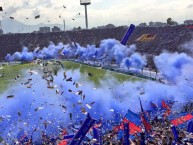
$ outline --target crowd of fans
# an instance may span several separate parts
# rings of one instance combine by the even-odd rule
[[[175,139],[175,138],[171,128],[172,126],[172,125],[169,120],[165,119],[160,119],[156,117],[150,122],[151,126],[153,127],[150,133],[147,134],[144,129],[143,132],[137,134],[137,133],[133,135],[133,139],[130,139],[130,144],[133,145],[192,145],[193,143],[193,137],[192,133],[187,132],[186,129],[177,128],[178,138],[176,142]],[[119,140],[115,139],[117,138],[117,134],[114,134],[112,131],[105,136],[104,145],[111,145],[109,144],[116,145],[122,145],[124,141],[123,137]]]
[[[39,33],[15,34],[6,34],[0,36],[0,58],[3,60],[7,53],[11,53],[12,54],[17,51],[21,51],[23,46],[28,47],[30,51],[37,47],[43,48],[48,46],[51,41],[55,44],[57,44],[62,41],[64,44],[76,42],[82,46],[86,46],[88,44],[93,44],[99,46],[101,40],[109,38],[113,38],[117,40],[121,40],[123,36],[127,29],[127,27],[115,27],[117,28],[95,29],[86,30],[72,31],[61,32]],[[175,26],[171,27],[167,26],[168,27],[137,27],[134,31],[129,40],[127,44],[136,44],[138,53],[139,52],[147,55],[149,65],[154,68],[153,60],[153,56],[160,54],[164,50],[171,52],[177,51],[180,52],[186,51],[181,46],[181,45],[191,40],[193,33],[193,29],[182,26]],[[135,41],[143,34],[147,34],[156,35],[155,39],[150,41]]]
[[[172,126],[173,126],[170,121],[170,120],[156,116],[156,117],[150,120],[151,130],[147,132],[143,126],[142,127],[142,132],[135,133],[131,135],[130,135],[129,139],[130,145],[192,145],[193,143],[193,133],[187,131],[187,126],[184,128],[180,128],[178,127],[176,128],[177,132],[177,141],[176,139],[173,132],[172,131]],[[19,139],[16,142],[20,144],[25,144],[30,145],[34,144],[51,145],[66,145],[70,143],[72,139],[73,138],[66,139],[62,139],[68,136],[69,136],[68,131],[64,128],[60,133],[58,136],[54,135],[48,135],[43,131],[41,131],[41,140],[37,141],[33,141],[33,137],[26,134],[25,134]],[[101,136],[102,142],[103,145],[124,145],[124,135],[120,136],[117,131],[111,130],[107,132],[106,132]],[[91,128],[89,132],[89,134],[92,136],[88,137],[86,136],[82,142],[82,145],[92,145],[93,143],[97,144],[101,144],[93,137],[92,130]],[[38,131],[40,130],[36,130],[34,131]]]

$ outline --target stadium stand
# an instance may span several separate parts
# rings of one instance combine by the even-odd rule
[[[15,34],[6,34],[0,36],[0,57],[2,61],[7,53],[13,53],[16,51],[21,51],[23,46],[25,46],[32,50],[37,47],[43,48],[48,46],[51,40],[55,44],[62,42],[65,44],[70,43],[76,42],[85,47],[88,44],[93,44],[97,46],[101,40],[109,38],[113,38],[120,41],[122,37],[127,29],[127,28],[121,26],[116,28],[96,29],[85,30],[75,31],[56,32],[44,33],[37,33]],[[134,31],[132,35],[127,43],[128,45],[132,44],[136,44],[137,48],[137,51],[143,54],[146,54],[148,59],[148,63],[153,69],[154,67],[153,60],[153,56],[160,54],[163,50],[167,50],[169,52],[185,52],[186,50],[181,47],[181,45],[191,40],[193,35],[193,29],[190,27],[186,27],[182,26],[152,27],[137,27]],[[145,41],[135,41],[140,38],[138,37],[146,35]],[[147,34],[152,35],[151,39],[148,38]]]

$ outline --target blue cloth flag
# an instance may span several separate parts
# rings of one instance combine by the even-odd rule
[[[193,133],[193,121],[190,121],[188,125],[187,132],[192,133]]]
[[[76,134],[73,138],[69,145],[80,145],[82,141],[91,127],[92,127],[96,120],[91,118],[89,114],[88,113],[87,117],[80,128]]]
[[[129,123],[124,123],[124,139],[125,145],[130,145],[129,136]]]
[[[98,140],[92,145],[102,145],[102,141],[101,130],[97,128],[93,127],[93,133],[94,139]]]
[[[175,142],[177,143],[178,141],[178,134],[175,126],[172,126],[171,128],[173,133]]]

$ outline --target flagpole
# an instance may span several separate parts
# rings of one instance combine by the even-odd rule
[[[140,97],[138,97],[140,102],[141,112],[142,112],[141,115],[141,120],[145,128],[145,132],[146,136],[148,136],[148,132],[151,128],[151,126],[146,119],[146,116],[142,105]]]
[[[138,95],[138,97],[140,104],[141,112],[145,113],[144,112],[144,109],[143,109],[140,97]]]

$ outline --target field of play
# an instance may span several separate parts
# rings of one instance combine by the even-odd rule
[[[63,61],[63,66],[64,64],[65,69],[70,70],[70,69],[72,70],[79,69],[81,73],[82,74],[84,75],[90,72],[94,74],[92,78],[91,76],[89,79],[98,85],[100,80],[107,76],[108,73],[109,80],[110,79],[114,78],[121,82],[128,81],[126,80],[134,81],[138,79],[138,78],[131,76],[123,74],[110,71],[99,68],[93,67],[86,65],[76,63],[67,61]],[[19,75],[23,76],[22,70],[34,68],[38,67],[36,64],[32,63],[20,64],[22,63],[18,63],[14,64],[10,64],[12,65],[7,64],[2,67],[1,66],[0,73],[0,93],[9,88],[9,85],[13,85],[15,82],[15,78]]]

